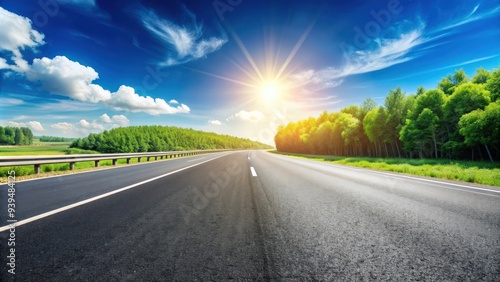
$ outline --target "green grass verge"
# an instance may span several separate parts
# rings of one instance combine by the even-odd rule
[[[279,152],[272,149],[271,153],[279,154],[338,164],[379,170],[403,173],[436,178],[467,182],[495,186],[500,186],[500,163],[496,162],[469,161],[422,159],[377,158],[357,157],[345,157],[318,155],[292,154]]]

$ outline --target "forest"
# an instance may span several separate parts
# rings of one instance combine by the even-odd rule
[[[55,136],[48,136],[42,135],[44,136],[34,137],[37,138],[41,141],[39,142],[72,142],[76,140],[76,138],[57,137]]]
[[[424,89],[421,85],[414,94],[408,95],[398,88],[389,91],[384,104],[379,107],[373,99],[367,98],[360,106],[352,105],[333,113],[324,112],[317,118],[313,117],[279,127],[275,139],[277,151],[293,153],[345,156],[429,158],[464,159],[499,161],[500,157],[500,68],[490,71],[480,67],[470,79],[461,68],[441,79],[435,89]]]
[[[12,127],[8,126],[4,127],[0,126],[0,145],[31,145],[33,142],[33,134],[31,130],[26,127]]]
[[[132,126],[117,128],[99,133],[93,133],[86,137],[75,140],[69,147],[87,150],[92,150],[104,153],[122,153],[145,152],[176,151],[206,149],[262,149],[271,148],[270,146],[257,142],[246,139],[189,129],[164,126]]]

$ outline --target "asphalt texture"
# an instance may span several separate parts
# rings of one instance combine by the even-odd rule
[[[260,151],[244,151],[231,153],[219,153],[16,183],[16,218],[20,221],[159,176],[164,176],[121,192],[15,227],[15,275],[8,273],[10,230],[0,231],[1,281],[223,281],[227,280],[276,281],[366,281],[379,280],[402,281],[500,281],[500,195],[498,191],[398,175],[286,157]],[[7,185],[0,187],[1,213],[1,227],[6,225]]]

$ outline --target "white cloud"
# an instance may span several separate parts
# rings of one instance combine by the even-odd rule
[[[81,128],[88,129],[94,129],[103,130],[104,128],[104,126],[100,124],[99,124],[95,121],[94,121],[91,123],[84,119],[83,119],[79,121],[78,124]]]
[[[465,17],[455,20],[448,24],[436,30],[435,32],[440,32],[452,29],[456,29],[456,28],[469,23],[495,16],[496,15],[500,12],[500,7],[497,7],[491,10],[483,12],[476,13],[480,7],[480,5],[476,5],[470,13]]]
[[[223,124],[218,120],[209,120],[208,123],[212,125],[216,125],[219,126]]]
[[[15,65],[8,65],[5,59],[0,60],[0,69],[11,69],[17,71],[24,71],[28,69],[28,63],[22,58],[21,50],[28,48],[33,49],[40,45],[44,44],[44,35],[36,30],[32,29],[31,20],[8,11],[0,7],[0,51],[7,51],[13,54],[11,58]]]
[[[40,132],[45,131],[45,130],[40,122],[36,121],[23,122],[7,121],[0,121],[0,124],[5,126],[20,127],[27,127],[34,131],[38,131]]]
[[[117,92],[113,93],[112,99],[106,102],[106,104],[118,110],[124,110],[132,112],[144,112],[153,115],[165,114],[188,113],[190,111],[189,107],[183,104],[177,107],[173,107],[169,105],[164,99],[158,98],[153,98],[147,95],[146,97],[138,95],[132,87],[121,85]]]
[[[241,111],[235,114],[234,116],[242,120],[254,122],[258,122],[264,120],[265,117],[263,113],[259,111],[253,110],[255,111],[249,111],[241,110]]]
[[[408,54],[411,49],[425,42],[423,35],[423,26],[409,32],[402,34],[397,38],[393,39],[381,39],[375,40],[377,48],[367,51],[357,51],[347,55],[347,62],[341,67],[329,67],[318,70],[309,70],[293,75],[292,79],[302,85],[312,84],[316,89],[331,88],[340,85],[345,77],[352,75],[371,72],[387,68],[391,66],[405,62],[412,59]]]
[[[224,37],[213,37],[206,39],[203,38],[203,26],[197,23],[192,13],[187,10],[187,14],[191,17],[192,21],[191,25],[178,25],[168,20],[160,18],[153,10],[143,10],[138,12],[139,17],[146,29],[159,40],[163,43],[175,49],[174,54],[168,54],[165,64],[170,65],[182,64],[186,62],[204,57],[208,54],[216,51],[222,47],[228,40]]]
[[[93,68],[81,65],[80,63],[72,61],[64,56],[57,56],[52,59],[46,58],[38,59],[34,59],[31,68],[27,71],[26,75],[29,80],[41,82],[41,88],[51,93],[69,97],[79,101],[97,103],[103,101],[111,100],[111,92],[103,89],[100,85],[92,84],[92,81],[98,79],[98,74]]]
[[[127,126],[130,122],[126,116],[122,115],[113,115],[111,118],[108,114],[104,114],[95,119],[91,122],[86,119],[82,119],[77,122],[73,123],[67,122],[62,122],[56,123],[51,125],[52,128],[61,131],[55,135],[59,136],[63,135],[69,137],[80,137],[88,135],[90,133],[95,133],[100,132],[114,128],[122,126]]]
[[[12,98],[0,98],[0,105],[4,106],[13,105],[20,105],[24,103],[24,101],[20,99]]]
[[[27,122],[28,127],[35,131],[37,131],[41,132],[45,131],[45,130],[40,122],[36,121],[31,121]]]
[[[125,126],[129,125],[130,122],[126,116],[122,115],[114,115],[112,118],[113,123],[117,124],[121,126]]]
[[[74,127],[73,124],[66,122],[58,122],[60,123],[52,124],[51,127],[55,129],[60,130],[66,133],[69,132],[73,131]]]
[[[164,99],[139,96],[132,87],[122,86],[116,92],[112,93],[99,85],[91,83],[100,77],[93,68],[71,60],[64,56],[56,56],[52,59],[46,57],[34,59],[31,66],[22,58],[21,51],[27,47],[32,49],[39,45],[43,44],[44,35],[32,29],[30,20],[26,18],[10,12],[0,7],[0,51],[7,51],[13,53],[12,60],[16,65],[9,65],[6,59],[0,57],[0,69],[9,69],[21,74],[25,74],[29,81],[40,83],[42,89],[54,94],[69,97],[77,101],[93,103],[103,103],[113,108],[135,112],[143,112],[154,115],[165,114],[190,113],[189,107],[184,104],[174,107],[167,104]],[[74,0],[69,4],[95,6],[95,0]],[[17,103],[20,101],[3,99],[2,103]],[[126,120],[118,118],[118,124],[127,124]],[[9,77],[9,72],[4,72],[4,77]],[[197,44],[192,47],[199,51]],[[173,104],[179,103],[172,100]]]
[[[35,59],[31,67],[26,74],[27,78],[32,81],[36,81],[41,83],[41,88],[51,93],[69,97],[82,102],[98,103],[101,102],[117,110],[124,110],[132,112],[144,112],[153,115],[166,114],[187,113],[191,112],[189,108],[185,103],[175,107],[170,106],[164,99],[147,96],[141,96],[135,92],[134,88],[123,85],[115,92],[111,92],[92,82],[99,78],[98,73],[92,68],[70,60],[64,56],[57,56],[52,59],[47,58]]]
[[[488,11],[480,11],[479,5],[476,5],[469,14],[453,20],[441,27],[431,30],[426,30],[425,23],[420,20],[413,29],[405,32],[400,32],[397,37],[389,38],[377,38],[373,40],[375,47],[367,50],[349,51],[345,54],[346,60],[345,64],[338,67],[332,66],[317,70],[312,69],[300,72],[290,77],[300,86],[306,86],[311,87],[315,90],[335,87],[341,84],[344,78],[351,75],[366,73],[384,69],[417,58],[418,54],[410,55],[410,51],[415,51],[420,47],[419,51],[424,51],[439,46],[442,42],[428,47],[428,43],[449,36],[460,31],[459,27],[474,22],[495,16],[500,13],[500,6]],[[398,30],[408,25],[408,22],[400,22],[395,25]]]
[[[179,102],[177,100],[173,99],[168,102],[171,104],[179,104]]]
[[[110,118],[107,114],[104,114],[100,116],[100,120],[105,123],[111,124],[115,124],[119,126],[127,126],[129,123],[130,122],[126,116],[122,115],[115,115]]]
[[[4,58],[0,58],[0,70],[5,69],[9,69],[10,67],[6,60]]]
[[[105,123],[112,123],[112,120],[106,113],[100,116],[100,120]]]

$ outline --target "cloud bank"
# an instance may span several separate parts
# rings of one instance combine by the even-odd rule
[[[65,56],[56,56],[51,59],[46,57],[34,59],[31,65],[23,58],[21,51],[25,49],[30,49],[36,51],[36,47],[44,44],[44,35],[32,28],[31,20],[8,11],[0,7],[0,52],[12,55],[10,62],[4,58],[0,58],[0,69],[6,69],[26,76],[29,81],[40,84],[40,88],[50,93],[71,98],[78,101],[93,103],[101,103],[113,109],[134,112],[142,112],[152,115],[190,113],[190,108],[184,104],[180,104],[174,100],[177,107],[172,107],[164,99],[138,95],[132,87],[123,85],[114,93],[93,82],[99,78],[99,74],[90,66],[85,66],[69,59]],[[89,5],[95,5],[95,1],[72,1]]]

